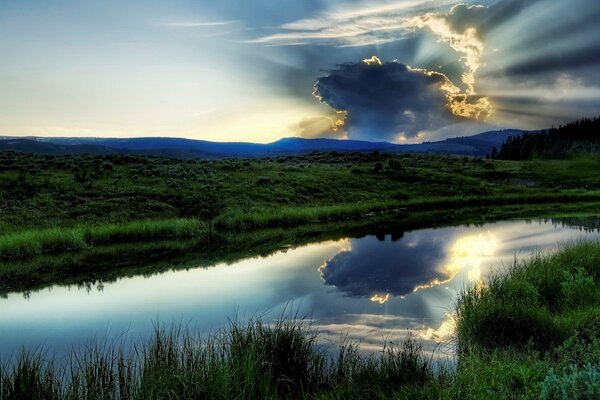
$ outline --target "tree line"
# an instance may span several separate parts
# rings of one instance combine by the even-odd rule
[[[495,148],[489,153],[489,158],[508,160],[527,160],[533,157],[548,158],[563,158],[571,155],[578,154],[600,153],[600,117],[598,118],[586,118],[553,128],[545,130],[528,132],[518,135],[508,137],[499,150]]]

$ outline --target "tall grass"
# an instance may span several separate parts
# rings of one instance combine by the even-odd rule
[[[227,211],[215,218],[214,223],[217,227],[228,229],[244,229],[259,228],[281,226],[295,226],[303,224],[320,222],[337,221],[362,217],[367,216],[371,213],[378,213],[391,211],[398,206],[398,202],[390,201],[379,202],[375,201],[368,201],[349,204],[309,207],[282,207],[275,209],[270,209],[260,208],[249,210],[234,209]]]
[[[104,224],[88,226],[67,227],[40,229],[13,232],[0,235],[0,258],[18,258],[31,256],[45,252],[58,252],[72,250],[77,250],[97,244],[105,244],[171,237],[181,238],[186,237],[195,237],[207,235],[209,231],[207,223],[194,219],[169,219],[171,220],[147,221],[138,221],[121,224]]]
[[[461,350],[476,349],[492,349],[506,347],[520,348],[533,347],[541,351],[549,351],[577,332],[592,332],[600,327],[600,245],[596,243],[580,243],[567,246],[558,253],[544,256],[539,254],[528,260],[514,263],[505,273],[492,276],[485,286],[477,285],[466,289],[458,299],[457,310],[458,319],[457,328],[458,343]]]
[[[281,320],[271,326],[258,321],[252,321],[246,324],[233,323],[230,328],[203,340],[188,331],[175,328],[168,330],[157,328],[150,343],[136,347],[132,352],[126,353],[119,348],[98,345],[88,347],[81,353],[74,353],[64,365],[46,361],[40,353],[32,355],[22,354],[11,368],[6,364],[0,368],[0,400],[25,398],[50,400],[57,399],[231,399],[320,398],[378,398],[421,392],[441,392],[443,386],[431,366],[430,361],[416,342],[409,340],[403,346],[384,349],[380,356],[361,356],[353,344],[342,344],[337,355],[330,355],[318,345],[316,332],[303,322],[295,320]]]
[[[462,209],[477,207],[517,205],[534,205],[570,202],[592,202],[600,200],[600,192],[567,192],[561,193],[543,192],[478,196],[453,196],[418,198],[407,200],[387,200],[369,201],[323,206],[301,207],[254,208],[249,210],[235,208],[226,210],[213,220],[216,227],[227,229],[248,229],[281,226],[295,226],[309,223],[335,221],[360,218],[374,214],[392,213],[404,210],[411,212],[434,212],[439,210]]]
[[[0,237],[0,257],[22,257],[37,254],[43,252],[52,252],[84,248],[87,244],[85,240],[84,231],[80,228],[51,228],[39,230],[30,230],[5,234]]]
[[[483,196],[461,196],[419,199],[404,201],[392,200],[355,202],[355,203],[307,207],[254,208],[249,210],[235,208],[227,210],[213,219],[212,224],[223,231],[240,230],[274,227],[291,227],[305,224],[348,220],[383,214],[398,214],[407,215],[406,211],[419,214],[419,218],[427,218],[427,213],[436,214],[441,210],[467,210],[473,207],[484,207],[518,205],[536,205],[578,201],[587,202],[600,200],[600,194],[596,192],[581,193],[571,192],[567,193],[538,193],[525,195]],[[25,230],[6,233],[0,236],[0,258],[19,258],[47,252],[56,252],[76,250],[95,245],[137,241],[171,237],[176,238],[207,237],[211,223],[194,219],[167,219],[165,220],[143,220],[119,224],[115,223]],[[448,213],[449,219],[454,214]]]
[[[104,244],[140,240],[170,237],[182,238],[187,237],[195,237],[207,233],[209,224],[195,219],[173,219],[171,220],[157,220],[136,221],[123,224],[106,224],[89,227],[84,229],[85,239],[87,243],[96,244]]]

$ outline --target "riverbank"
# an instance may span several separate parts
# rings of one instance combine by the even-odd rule
[[[264,398],[331,398],[470,399],[554,399],[558,398],[581,399],[597,398],[600,393],[599,365],[600,353],[600,243],[582,243],[568,246],[552,255],[540,255],[513,265],[484,284],[478,284],[465,288],[457,301],[455,343],[456,365],[437,365],[414,340],[384,348],[382,352],[369,356],[361,355],[356,344],[346,343],[337,351],[320,347],[317,332],[307,323],[285,318],[271,326],[261,322],[237,323],[207,339],[200,340],[196,333],[174,328],[158,329],[150,342],[137,344],[136,351],[127,351],[114,343],[88,347],[65,364],[47,361],[42,354],[21,354],[16,368],[0,367],[0,400],[25,397],[51,399],[76,398]]]
[[[568,212],[587,213],[600,212],[600,192],[581,193],[552,193],[514,196],[480,197],[453,197],[401,202],[370,202],[346,205],[315,207],[279,208],[274,210],[262,209],[244,213],[238,210],[224,213],[212,221],[204,221],[193,218],[177,218],[162,220],[144,220],[121,223],[87,224],[63,227],[25,229],[0,234],[0,260],[22,259],[44,254],[75,252],[100,246],[124,243],[135,243],[171,239],[193,239],[197,244],[208,243],[213,236],[274,227],[294,228],[304,225],[343,221],[355,221],[384,216],[393,216],[399,225],[420,224],[423,228],[429,221],[434,222],[441,218],[448,223],[464,223],[467,216],[475,210],[482,211],[482,218],[495,219],[500,215],[505,219],[515,217],[549,217]],[[439,210],[444,210],[441,216]]]
[[[324,241],[357,238],[370,235],[402,237],[405,232],[430,228],[466,225],[478,225],[499,221],[531,219],[547,219],[558,218],[556,224],[568,217],[572,225],[597,229],[600,207],[589,209],[590,203],[569,203],[565,204],[539,204],[526,207],[516,205],[497,207],[477,207],[453,210],[449,209],[432,212],[414,212],[402,215],[396,213],[378,214],[365,218],[299,225],[294,227],[281,227],[241,230],[218,230],[206,228],[199,222],[190,226],[201,230],[193,237],[177,236],[175,231],[165,238],[155,237],[150,240],[144,239],[106,244],[85,245],[81,250],[55,253],[45,252],[31,257],[19,258],[7,258],[0,260],[0,297],[15,292],[27,292],[39,290],[54,285],[71,285],[84,286],[113,282],[121,278],[143,275],[147,276],[175,270],[209,267],[221,263],[233,263],[247,258],[268,256],[284,249],[290,249]]]

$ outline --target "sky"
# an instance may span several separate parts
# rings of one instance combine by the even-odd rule
[[[486,0],[465,2],[418,0],[219,0],[0,0],[0,136],[50,136],[115,137],[169,136],[220,141],[271,142],[283,137],[297,136],[413,143],[466,135],[497,128],[538,129],[600,114],[600,4],[597,0]]]

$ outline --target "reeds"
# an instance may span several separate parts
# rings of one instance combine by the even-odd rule
[[[503,273],[491,277],[484,286],[477,285],[466,288],[459,298],[457,305],[457,335],[460,349],[465,350],[470,348],[489,349],[512,347],[520,349],[531,347],[541,351],[550,350],[577,332],[595,330],[600,324],[597,307],[600,303],[600,243],[579,243],[574,245],[568,245],[558,253],[544,256],[539,254],[526,261],[514,263]]]
[[[379,357],[359,355],[356,346],[348,343],[342,344],[337,355],[330,355],[319,345],[317,332],[303,321],[282,319],[271,325],[255,320],[244,324],[233,322],[229,328],[204,339],[178,327],[170,329],[157,328],[151,342],[136,347],[128,353],[119,347],[98,344],[86,347],[83,352],[72,354],[66,364],[46,361],[40,351],[32,355],[23,352],[11,368],[7,363],[0,369],[0,400],[17,399],[224,399],[315,398],[321,397],[340,398],[371,398],[398,393],[409,393],[438,385],[429,360],[418,343],[410,339],[403,346],[386,348]]]

